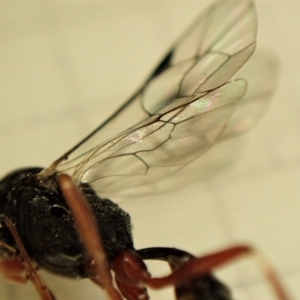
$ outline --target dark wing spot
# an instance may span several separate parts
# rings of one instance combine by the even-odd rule
[[[159,75],[171,66],[171,63],[174,52],[172,49],[165,57],[152,74],[149,79],[150,80]]]

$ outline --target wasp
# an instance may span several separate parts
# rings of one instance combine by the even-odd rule
[[[240,134],[251,128],[261,116],[272,94],[271,84],[267,82],[252,82],[246,77],[254,72],[268,73],[265,62],[250,62],[249,69],[241,69],[255,51],[257,24],[255,8],[252,0],[240,1],[217,1],[211,6],[180,36],[148,78],[131,98],[89,135],[46,168],[35,167],[19,169],[8,174],[0,181],[0,253],[1,259],[0,270],[4,277],[19,283],[30,281],[34,284],[41,300],[54,300],[54,296],[37,272],[40,267],[58,275],[74,278],[89,278],[104,289],[110,299],[115,300],[126,299],[130,300],[149,299],[147,287],[158,289],[170,285],[174,286],[177,300],[197,299],[224,300],[233,299],[230,289],[212,274],[213,269],[247,254],[255,254],[256,250],[246,245],[238,245],[201,257],[196,257],[183,250],[157,247],[136,250],[133,242],[130,215],[110,199],[116,196],[137,196],[164,191],[168,185],[164,182],[175,180],[187,165],[197,166],[202,154],[215,145]],[[150,259],[161,260],[170,264],[171,274],[160,279],[151,276],[144,261]],[[272,269],[269,265],[264,272],[278,299],[287,300],[287,295]]]

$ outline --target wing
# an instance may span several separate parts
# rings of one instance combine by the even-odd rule
[[[240,154],[238,141],[232,139],[228,142],[229,138],[235,137],[252,129],[264,115],[268,108],[272,97],[278,83],[278,60],[269,52],[256,51],[247,63],[234,77],[237,78],[247,78],[247,90],[245,95],[241,100],[236,102],[235,107],[228,120],[225,128],[220,137],[211,148],[178,172],[172,174],[161,181],[157,181],[150,186],[142,186],[126,191],[129,196],[144,194],[150,194],[154,191],[167,192],[176,190],[195,182],[201,182],[206,181],[219,175],[226,171],[226,167],[232,165]]]
[[[228,124],[237,102],[244,96],[247,86],[245,80],[238,80],[230,83],[226,83],[244,64],[254,51],[256,43],[256,12],[252,1],[218,1],[203,13],[175,43],[167,54],[145,83],[132,98],[127,101],[119,110],[87,137],[58,160],[44,173],[49,174],[55,170],[70,173],[77,182],[88,182],[98,191],[104,195],[121,194],[138,186],[154,185],[193,161],[220,139]]]

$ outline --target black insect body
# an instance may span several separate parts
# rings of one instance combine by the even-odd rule
[[[233,300],[230,290],[210,273],[213,269],[229,261],[256,252],[251,248],[243,245],[232,247],[197,259],[187,252],[172,248],[152,248],[135,250],[132,239],[130,216],[117,205],[104,197],[139,195],[170,189],[169,180],[172,184],[180,175],[182,168],[192,162],[193,167],[201,167],[201,158],[197,159],[213,145],[246,131],[259,119],[267,104],[273,89],[270,71],[266,62],[254,60],[249,69],[239,74],[240,79],[256,71],[255,81],[247,87],[245,79],[229,80],[246,62],[254,51],[256,43],[256,15],[253,1],[217,1],[181,36],[149,78],[133,97],[87,137],[51,165],[48,169],[32,168],[18,170],[4,177],[0,183],[0,254],[2,258],[0,272],[9,279],[21,283],[32,280],[42,300],[50,300],[54,297],[37,273],[37,268],[41,267],[56,274],[71,277],[88,277],[102,287],[113,300],[125,298],[130,300],[149,299],[146,287],[158,289],[170,285],[175,286],[176,300]],[[163,260],[171,266],[172,274],[162,278],[151,278],[144,262],[148,259]],[[270,267],[265,273],[278,299],[287,300],[287,296]],[[118,290],[113,284],[111,270],[114,271]],[[130,120],[129,129],[124,131],[124,125]]]
[[[33,168],[31,169],[23,169],[12,173],[5,177],[1,182],[0,188],[1,198],[7,201],[1,201],[1,212],[6,212],[6,217],[13,219],[17,230],[22,239],[22,241],[31,258],[35,260],[39,266],[43,267],[52,272],[69,277],[86,277],[84,251],[84,249],[75,227],[73,217],[61,191],[55,177],[49,177],[46,184],[36,179],[36,175],[41,172],[41,168]],[[83,185],[82,189],[88,202],[92,209],[93,213],[98,221],[98,228],[101,233],[104,248],[110,261],[114,259],[121,250],[128,249],[133,249],[133,244],[131,234],[131,229],[130,216],[122,210],[118,205],[107,199],[100,199],[90,187]],[[13,238],[9,230],[4,226],[0,228],[1,240],[2,242],[11,246],[17,248]]]

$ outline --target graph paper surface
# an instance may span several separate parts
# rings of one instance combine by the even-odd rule
[[[47,166],[72,146],[114,111],[145,78],[174,40],[195,17],[205,8],[209,1],[143,1],[9,2],[1,1],[0,7],[0,155],[2,176],[16,168],[28,166]],[[168,246],[180,248],[199,255],[241,242],[249,243],[259,249],[273,265],[293,299],[300,299],[300,225],[299,221],[300,211],[300,106],[299,95],[300,53],[299,24],[300,1],[256,1],[259,22],[258,45],[277,55],[280,66],[280,80],[277,91],[267,115],[254,130],[239,139],[242,145],[234,166],[212,180],[194,185],[172,194],[127,201],[122,204],[124,209],[131,213],[136,247]],[[42,275],[58,299],[101,299],[102,292],[87,280],[71,280],[59,278],[41,271]],[[0,298],[6,300],[39,299],[30,283],[25,286],[15,286],[0,280]],[[173,299],[170,290],[153,294],[153,299]],[[253,294],[240,299],[273,299],[261,295],[257,297]],[[250,280],[243,278],[244,285],[253,285]]]

